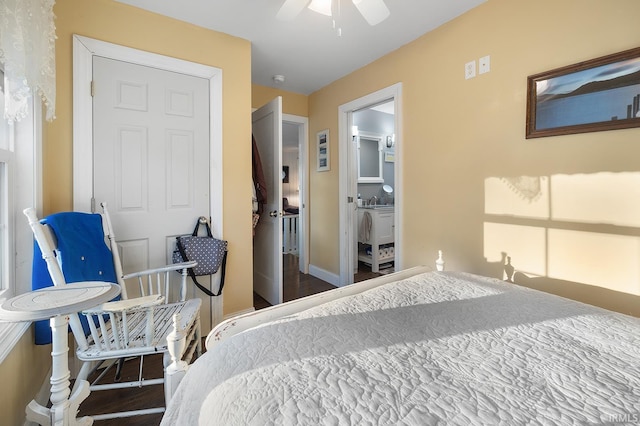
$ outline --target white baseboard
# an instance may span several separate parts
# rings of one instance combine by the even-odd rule
[[[340,280],[340,275],[332,273],[316,266],[309,264],[309,274],[313,276],[329,283],[337,287],[341,287]]]

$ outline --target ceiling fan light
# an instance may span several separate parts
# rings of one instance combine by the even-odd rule
[[[332,0],[312,0],[308,7],[311,10],[324,15],[328,16],[332,16],[331,5],[332,7]]]
[[[353,3],[369,24],[369,25],[373,26],[385,20],[390,14],[390,12],[383,0],[352,0]]]

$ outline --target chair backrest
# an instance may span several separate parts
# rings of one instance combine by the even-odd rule
[[[107,207],[105,203],[101,203],[102,213],[100,216],[102,220],[103,233],[105,241],[108,245],[112,253],[112,257],[115,271],[118,283],[121,287],[121,294],[123,299],[128,299],[127,288],[123,278],[123,273],[120,255],[117,245],[116,240],[108,213]]]
[[[121,288],[121,297],[125,301],[119,304],[109,304],[110,324],[122,324],[123,330],[106,328],[101,308],[87,310],[86,315],[70,314],[70,325],[79,347],[83,351],[90,347],[86,336],[92,333],[94,345],[100,350],[127,349],[130,343],[128,335],[135,335],[137,339],[141,337],[146,341],[137,343],[143,346],[151,344],[154,338],[153,323],[153,307],[162,303],[171,303],[170,296],[171,277],[181,277],[179,301],[184,301],[186,290],[187,263],[183,265],[182,277],[175,270],[181,265],[170,265],[123,276],[118,249],[106,206],[102,205],[103,213],[60,212],[39,220],[34,209],[30,208],[24,210],[37,243],[34,247],[33,289],[54,285],[63,286],[69,283],[84,281],[105,281],[119,284]],[[126,279],[137,280],[139,294],[128,302]],[[41,327],[41,338],[36,325],[36,343],[47,343],[50,333],[48,328]],[[135,311],[145,311],[142,316],[135,314],[129,325],[134,329],[128,330],[126,315],[130,304]],[[130,333],[137,327],[145,328],[145,333],[140,332]],[[100,328],[103,333],[97,333],[96,327]],[[190,267],[195,266],[195,262],[191,262]],[[86,316],[94,318],[87,320]]]
[[[34,247],[33,272],[33,289],[41,288],[52,285],[57,286],[63,286],[68,283],[82,281],[105,281],[118,283],[110,250],[104,243],[94,250],[92,240],[102,234],[102,219],[92,214],[76,213],[78,214],[62,213],[50,216],[46,219],[46,223],[39,220],[34,209],[30,208],[24,210],[37,243]],[[85,337],[85,330],[78,314],[70,314],[70,326],[81,349],[87,347],[87,341]],[[73,247],[77,241],[82,248]],[[63,273],[63,263],[68,274]],[[60,230],[57,235],[53,228]],[[42,343],[46,343],[46,338],[43,338]]]
[[[103,281],[121,284],[119,278],[122,274],[107,237],[107,230],[102,215],[91,213],[68,212],[56,213],[39,221],[33,209],[25,209],[25,214],[28,218],[37,243],[48,271],[51,281],[42,285],[63,285],[69,283],[81,281]],[[39,273],[37,263],[38,259],[34,259],[34,272]],[[41,280],[46,281],[46,277],[42,275]]]
[[[101,203],[102,213],[63,212],[54,214],[42,220],[38,219],[33,209],[26,209],[24,212],[28,219],[45,262],[52,281],[44,285],[62,285],[69,282],[92,280],[115,282],[121,286],[121,298],[126,298],[153,295],[164,296],[166,303],[185,301],[187,291],[187,270],[182,271],[182,278],[172,265],[128,274],[124,274],[118,247],[106,204]],[[75,262],[77,258],[73,253],[77,245],[84,246],[83,251],[90,251],[97,248],[104,263],[89,269],[89,276],[85,271],[78,276],[74,276],[79,268],[84,271],[88,262],[84,261],[79,265]],[[66,245],[72,261],[67,260],[67,266],[63,264],[64,254],[60,256],[60,244]],[[102,269],[110,269],[106,278],[99,275],[93,276],[95,272]],[[173,280],[180,278],[180,284],[178,289],[171,285]],[[41,280],[46,281],[46,277],[42,276]],[[54,260],[51,264],[48,259]]]
[[[131,297],[127,292],[128,284],[136,285],[137,291],[136,297],[139,296],[159,295],[163,296],[166,303],[181,302],[186,300],[187,286],[187,269],[182,270],[182,275],[180,278],[180,286],[176,295],[173,289],[172,278],[177,278],[176,265],[168,265],[127,274],[124,275],[119,250],[106,203],[101,203],[103,225],[105,238],[112,252],[114,264],[118,282],[122,289],[122,294],[124,299]]]
[[[122,299],[130,299],[128,292],[126,278],[123,271],[120,253],[109,215],[106,203],[100,203],[102,213],[93,213],[99,216],[101,220],[103,237],[102,239],[109,249],[111,253],[112,261],[116,276],[117,282],[121,287],[121,295]],[[136,275],[138,282],[139,296],[158,295],[165,296],[166,300],[169,301],[169,292],[168,287],[169,277],[164,277],[166,280],[166,286],[158,285],[161,277],[156,280],[150,274],[144,274],[141,276]],[[100,244],[100,239],[96,239],[96,244]]]

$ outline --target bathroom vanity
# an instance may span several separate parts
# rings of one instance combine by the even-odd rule
[[[370,265],[372,272],[379,272],[380,265],[394,261],[395,256],[394,241],[394,223],[395,215],[393,206],[363,206],[358,209],[358,260]],[[365,216],[370,214],[370,220]]]

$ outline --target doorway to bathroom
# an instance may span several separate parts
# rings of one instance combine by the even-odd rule
[[[355,283],[359,272],[372,272],[374,275],[393,272],[395,264],[395,241],[394,237],[395,209],[394,197],[395,177],[395,102],[393,99],[352,112],[352,138],[355,142],[357,174],[357,190],[356,209],[357,213],[354,248],[357,256],[354,265]]]
[[[361,276],[363,267],[376,274],[402,269],[401,243],[402,239],[402,184],[401,163],[402,157],[401,100],[402,84],[398,83],[350,102],[339,107],[339,163],[340,181],[339,185],[340,229],[340,284],[347,285],[355,282],[355,275]]]

